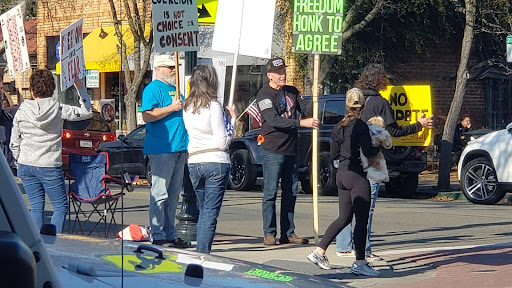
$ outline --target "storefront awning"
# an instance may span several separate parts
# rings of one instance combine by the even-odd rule
[[[120,72],[122,67],[121,62],[120,55],[117,51],[117,47],[119,44],[113,25],[108,27],[97,28],[92,31],[88,36],[84,38],[83,46],[86,65],[86,70],[99,70],[99,72]],[[122,36],[127,46],[126,51],[128,55],[132,53],[134,49],[133,35],[128,25],[122,25]],[[149,25],[148,25],[145,31],[145,37],[148,38],[151,31]],[[103,39],[99,37],[102,28],[108,35]],[[60,61],[56,66],[56,70],[57,74],[60,74]]]

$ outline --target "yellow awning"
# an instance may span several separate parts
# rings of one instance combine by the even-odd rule
[[[99,70],[99,72],[120,72],[122,66],[120,56],[116,48],[119,44],[117,37],[115,33],[115,29],[113,26],[103,27],[103,30],[108,34],[104,39],[100,38],[99,35],[102,27],[94,29],[87,37],[85,37],[83,42],[84,56],[87,70]],[[128,55],[134,51],[133,35],[128,25],[122,25],[122,36],[127,46],[126,51]],[[145,38],[149,37],[151,30],[148,24],[145,31]],[[60,62],[57,62],[56,69],[57,74],[60,74]]]

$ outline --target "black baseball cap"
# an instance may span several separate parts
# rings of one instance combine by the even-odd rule
[[[278,70],[282,68],[286,68],[287,67],[283,59],[279,57],[274,58],[270,59],[266,66],[267,70],[267,72],[273,72]]]

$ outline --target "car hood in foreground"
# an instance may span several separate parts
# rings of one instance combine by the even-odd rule
[[[287,271],[273,267],[209,255],[183,250],[167,248],[146,244],[145,248],[158,249],[154,251],[142,250],[143,253],[135,253],[142,243],[124,242],[124,247],[119,240],[101,239],[71,235],[60,234],[56,237],[45,236],[45,242],[55,241],[46,246],[63,287],[121,287],[121,276],[124,276],[123,287],[188,287],[192,286],[211,287],[260,287],[264,288],[279,287],[340,287],[335,283],[325,279]],[[200,278],[185,276],[187,264],[201,264],[204,268],[204,278]],[[156,252],[162,251],[163,259],[157,257]],[[124,255],[120,255],[122,246]],[[124,269],[121,274],[121,265]]]

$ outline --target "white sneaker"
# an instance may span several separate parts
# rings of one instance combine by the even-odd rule
[[[321,255],[314,250],[306,257],[312,262],[321,268],[326,270],[330,270],[332,268],[331,267],[327,258],[325,255]]]
[[[365,255],[366,260],[369,261],[377,261],[384,260],[379,256],[377,255],[372,253],[369,253]]]
[[[337,250],[336,255],[336,256],[341,257],[355,257],[355,251],[353,250],[349,251],[345,251],[339,252]]]
[[[355,261],[352,265],[350,269],[351,273],[358,275],[371,276],[379,276],[380,274],[380,272],[371,267],[367,261],[366,261],[362,264],[358,265]]]

